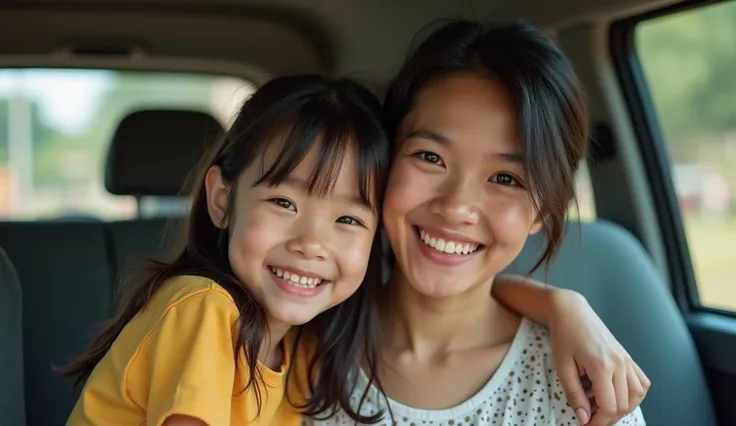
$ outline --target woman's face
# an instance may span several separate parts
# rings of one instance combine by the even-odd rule
[[[397,276],[402,284],[408,284],[421,294],[433,297],[451,297],[480,286],[490,285],[494,276],[510,264],[521,250],[529,234],[540,230],[527,188],[520,145],[516,136],[515,108],[510,93],[498,80],[482,76],[461,74],[442,78],[427,86],[421,93],[415,106],[403,120],[397,135],[398,150],[393,164],[383,209],[384,225],[398,264]]]

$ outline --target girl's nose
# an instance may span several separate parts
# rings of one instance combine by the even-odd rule
[[[326,260],[328,254],[325,245],[317,232],[310,231],[301,233],[287,242],[287,249],[302,256],[306,259]]]

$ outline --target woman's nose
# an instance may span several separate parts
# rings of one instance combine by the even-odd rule
[[[478,223],[479,219],[477,197],[477,189],[471,188],[471,185],[459,183],[448,187],[430,204],[430,211],[435,214],[441,216],[448,225],[458,226],[463,225],[472,225]]]

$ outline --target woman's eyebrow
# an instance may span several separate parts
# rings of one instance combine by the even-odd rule
[[[418,129],[411,132],[406,136],[407,139],[412,138],[419,138],[434,141],[440,144],[445,146],[449,146],[452,144],[449,138],[441,134],[431,130],[422,129]]]
[[[504,162],[517,164],[524,165],[524,160],[522,152],[510,152],[506,153],[500,152],[489,154],[491,157]]]

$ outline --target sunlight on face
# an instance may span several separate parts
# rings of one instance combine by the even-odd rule
[[[398,264],[397,279],[400,285],[408,284],[421,294],[433,297],[451,297],[475,288],[487,292],[494,276],[511,263],[521,250],[529,234],[540,230],[527,190],[520,145],[517,139],[514,104],[507,89],[498,80],[471,75],[457,75],[441,79],[425,88],[412,111],[403,120],[396,139],[399,147],[389,180],[383,211],[384,225]]]
[[[377,224],[377,214],[360,202],[356,175],[357,161],[353,152],[346,156],[332,191],[324,197],[308,193],[306,186],[319,152],[317,143],[281,186],[269,187],[265,184],[253,187],[253,183],[262,175],[261,162],[257,161],[243,173],[238,182],[235,203],[229,225],[230,235],[229,260],[235,274],[265,307],[270,320],[289,325],[303,324],[329,308],[345,300],[357,290],[365,275],[372,243]],[[277,143],[265,154],[265,164],[270,164],[279,148]],[[220,198],[209,204],[218,204],[226,207],[227,189],[223,189]]]

